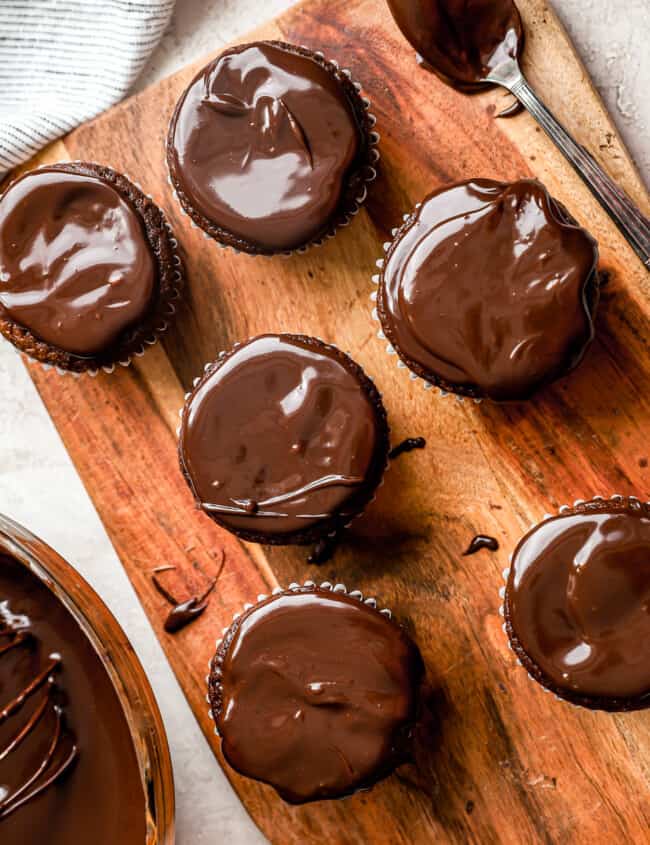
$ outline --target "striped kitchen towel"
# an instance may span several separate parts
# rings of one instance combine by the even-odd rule
[[[175,0],[0,0],[0,180],[5,172],[30,158],[43,146],[122,99],[127,93],[158,43],[170,20]]]

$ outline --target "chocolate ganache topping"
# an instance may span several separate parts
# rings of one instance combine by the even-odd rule
[[[189,398],[183,413],[179,448],[181,465],[203,510],[236,533],[248,532],[272,542],[326,521],[348,519],[356,513],[355,504],[372,482],[376,486],[386,461],[387,442],[380,399],[358,366],[338,350],[312,338],[289,335],[263,335],[239,346],[207,373]]]
[[[44,168],[27,174],[12,184],[0,200],[0,311],[43,341],[68,352],[86,357],[111,346],[122,333],[146,313],[151,303],[157,279],[155,262],[140,219],[135,209],[113,186],[97,177]]]
[[[436,191],[427,198],[402,229],[390,248],[379,284],[378,310],[384,332],[406,364],[421,377],[459,393],[498,400],[526,399],[540,387],[565,374],[579,363],[594,335],[593,316],[599,294],[596,273],[598,254],[596,241],[572,220],[563,206],[551,197],[541,183],[529,179],[507,184],[479,178]]]
[[[105,667],[70,612],[31,571],[8,556],[0,556],[0,841],[5,845],[44,843],[48,845],[77,845],[91,841],[97,845],[143,845],[146,836],[145,799],[135,751],[126,719]]]
[[[308,52],[276,42],[264,42],[231,48],[200,72],[187,89],[177,107],[170,130],[169,156],[172,178],[181,195],[212,224],[249,243],[273,251],[290,250],[308,242],[323,233],[339,205],[347,177],[361,146],[360,130],[346,90],[336,76]]]
[[[376,782],[405,760],[417,705],[417,693],[423,669],[419,650],[398,625],[358,599],[314,588],[272,596],[245,613],[229,630],[211,666],[210,699],[226,760],[240,773],[272,785],[287,802],[296,803],[341,797]]]
[[[521,541],[514,555],[506,593],[507,617],[520,648],[542,674],[542,681],[570,694],[608,700],[644,700],[650,706],[650,507],[635,500],[598,501],[541,523]]]
[[[388,4],[395,20],[404,35],[429,67],[451,83],[462,87],[480,84],[493,68],[509,58],[518,58],[523,46],[523,30],[520,15],[512,0],[388,0]]]

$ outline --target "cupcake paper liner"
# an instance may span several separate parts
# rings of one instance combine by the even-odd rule
[[[361,183],[359,195],[354,198],[354,205],[342,211],[326,233],[293,250],[279,251],[275,253],[248,252],[222,242],[201,228],[189,215],[179,197],[171,177],[168,155],[169,132],[165,140],[165,159],[167,170],[167,180],[175,200],[182,215],[188,218],[191,228],[200,230],[206,240],[212,241],[218,247],[224,250],[230,250],[235,254],[248,255],[252,258],[274,258],[280,256],[287,258],[297,254],[302,255],[313,247],[321,247],[328,240],[334,237],[340,228],[346,228],[358,214],[367,198],[369,184],[376,180],[380,153],[378,146],[381,136],[374,128],[377,122],[376,116],[370,112],[372,102],[363,92],[362,84],[352,79],[352,72],[346,68],[342,68],[336,60],[326,58],[322,51],[315,51],[301,44],[299,49],[307,51],[335,72],[337,78],[343,77],[351,82],[359,97],[366,115],[368,134],[368,160],[361,172]]]
[[[270,594],[262,594],[258,595],[255,603],[246,603],[241,611],[234,613],[231,624],[222,629],[222,637],[215,642],[215,654],[208,663],[208,674],[205,679],[206,687],[209,687],[211,673],[217,678],[221,678],[221,671],[222,659],[218,653],[223,641],[233,624],[244,613],[271,597],[290,592],[298,592],[306,590],[320,589],[347,596],[369,606],[388,619],[392,619],[392,612],[386,608],[379,609],[377,600],[372,597],[365,598],[359,590],[348,591],[345,585],[341,583],[332,584],[328,581],[324,581],[319,584],[307,579],[304,583],[291,582],[287,588],[275,587]],[[214,732],[216,736],[220,736],[212,709],[209,693],[206,693],[206,701],[209,706],[208,715],[215,725]],[[219,682],[217,687],[222,688]]]
[[[325,538],[333,539],[343,531],[347,531],[355,521],[363,516],[369,506],[374,503],[379,489],[384,485],[386,473],[390,470],[392,462],[388,456],[390,449],[390,438],[391,432],[382,394],[377,387],[373,377],[367,373],[348,351],[344,352],[334,345],[316,336],[309,336],[313,339],[327,346],[332,347],[352,361],[372,384],[378,398],[384,411],[384,421],[388,446],[384,463],[379,481],[376,485],[371,496],[361,510],[353,515],[337,529],[321,534],[317,538],[308,540],[303,543],[286,544],[308,546],[314,544]],[[221,350],[214,360],[205,364],[202,375],[195,377],[192,382],[192,390],[184,394],[184,405],[178,410],[179,423],[176,429],[176,435],[179,440],[182,424],[182,420],[186,405],[192,395],[193,391],[200,383],[204,375],[243,345],[255,339],[256,335],[252,335],[247,340],[235,342],[229,350]]]
[[[502,571],[502,577],[505,585],[499,588],[499,614],[504,620],[501,626],[502,630],[506,637],[508,650],[515,654],[516,664],[524,670],[535,687],[552,696],[558,701],[577,709],[587,709],[593,712],[594,708],[562,696],[546,686],[531,674],[526,668],[512,646],[505,619],[505,600],[508,580],[510,575],[513,553],[509,557],[509,566]],[[592,504],[604,504],[608,502],[615,504],[629,503],[633,507],[641,508],[650,506],[650,502],[644,502],[637,497],[618,494],[613,494],[608,497],[598,495],[587,499],[579,499],[574,501],[573,505],[563,505],[558,508],[556,513],[545,513],[541,520],[530,525],[526,531],[522,532],[521,537],[542,525],[549,520],[576,510],[580,510]],[[612,712],[623,712],[623,708],[610,711]],[[605,708],[596,708],[602,712]]]
[[[126,357],[103,366],[79,371],[72,370],[44,362],[16,347],[18,353],[33,363],[40,365],[44,371],[55,370],[57,374],[63,376],[67,375],[77,379],[85,375],[95,379],[101,371],[107,374],[113,374],[119,366],[125,368],[130,366],[134,358],[142,357],[148,348],[156,344],[161,336],[167,331],[176,312],[176,301],[180,299],[185,279],[183,263],[178,251],[179,243],[164,212],[152,196],[145,191],[139,182],[132,178],[129,174],[113,171],[126,179],[134,186],[152,203],[162,216],[162,225],[167,233],[167,239],[172,251],[171,260],[173,267],[173,285],[166,298],[160,324],[154,328],[152,334],[141,341],[140,346]],[[49,168],[56,164],[69,165],[82,165],[91,163],[80,160],[68,160],[41,165],[28,172],[35,172]],[[8,184],[7,189],[13,184],[13,180]]]

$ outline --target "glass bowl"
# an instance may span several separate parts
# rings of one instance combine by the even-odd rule
[[[174,845],[174,786],[171,760],[164,726],[153,692],[142,667],[129,641],[115,618],[89,584],[56,552],[20,525],[0,513],[0,550],[31,570],[55,595],[73,616],[91,643],[105,668],[120,701],[130,730],[143,784],[146,814],[146,838],[143,845]]]

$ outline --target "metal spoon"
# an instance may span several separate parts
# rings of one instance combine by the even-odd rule
[[[538,122],[570,163],[617,225],[646,268],[650,270],[650,222],[628,196],[605,172],[590,153],[573,138],[554,116],[526,81],[516,58],[509,57],[492,69],[482,82],[500,85],[510,91]]]

